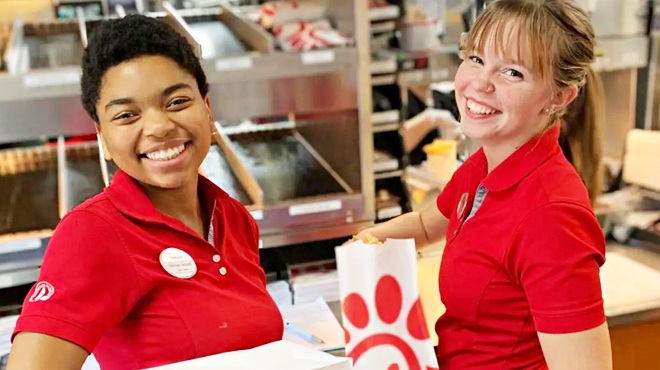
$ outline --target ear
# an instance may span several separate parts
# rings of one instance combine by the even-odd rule
[[[103,154],[103,159],[107,161],[112,160],[112,156],[108,150],[108,146],[100,129],[100,126],[97,126],[97,133],[101,146],[102,144]]]
[[[211,131],[211,132],[215,131],[215,121],[212,110],[211,105],[210,99],[209,99],[208,95],[204,98],[204,102],[206,106],[208,112]]]
[[[575,100],[579,93],[579,87],[576,85],[572,85],[562,89],[555,92],[552,99],[550,103],[551,104],[550,111],[557,112],[561,111],[567,107]]]

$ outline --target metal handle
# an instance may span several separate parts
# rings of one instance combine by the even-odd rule
[[[124,18],[126,15],[125,9],[124,8],[121,4],[117,4],[115,7],[115,11],[120,18]]]
[[[102,177],[105,186],[106,188],[109,184],[109,176],[108,172],[107,163],[104,157],[104,153],[103,144],[99,133],[97,133],[97,138],[99,154],[99,158]]]
[[[86,22],[84,13],[84,9],[82,7],[78,7],[77,6],[76,11],[78,22],[80,35],[82,44],[86,48],[88,44],[87,30],[86,26]]]

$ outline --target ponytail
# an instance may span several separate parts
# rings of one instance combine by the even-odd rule
[[[586,83],[581,89],[579,95],[562,116],[562,133],[568,143],[572,158],[573,165],[585,184],[593,205],[597,197],[600,193],[603,185],[602,144],[602,130],[604,115],[604,96],[602,84],[599,76],[589,67],[586,78]]]

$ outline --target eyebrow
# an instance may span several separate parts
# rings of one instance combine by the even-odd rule
[[[161,94],[162,96],[166,96],[180,89],[188,88],[191,89],[193,88],[190,85],[185,83],[178,83],[164,89]],[[110,107],[117,105],[130,104],[136,101],[132,98],[120,98],[112,100],[106,104],[105,108],[106,112]]]

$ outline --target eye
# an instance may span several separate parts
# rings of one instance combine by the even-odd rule
[[[472,55],[467,58],[472,62],[478,64],[483,64],[483,60],[480,57]]]
[[[128,120],[137,116],[137,115],[131,112],[122,112],[114,117],[113,120],[115,121],[117,121],[122,120],[120,121]]]
[[[178,97],[173,99],[168,103],[167,108],[171,108],[176,109],[183,108],[185,104],[189,102],[191,100],[188,98]]]
[[[523,74],[518,71],[514,69],[507,69],[505,72],[506,75],[517,78],[521,79],[523,78]]]

